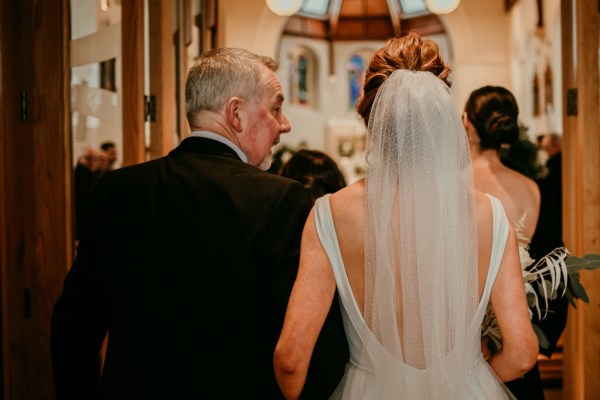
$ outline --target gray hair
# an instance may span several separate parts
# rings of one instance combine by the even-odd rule
[[[246,50],[237,48],[220,48],[205,52],[198,56],[189,71],[186,84],[186,114],[191,127],[193,127],[193,118],[199,111],[209,111],[216,112],[220,111],[228,99],[235,96],[248,101],[261,97],[265,89],[263,65],[274,71],[278,68],[278,62],[269,57],[257,55]]]

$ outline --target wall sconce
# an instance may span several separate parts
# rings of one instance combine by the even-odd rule
[[[289,16],[294,14],[300,10],[302,4],[302,0],[266,0],[266,3],[269,9],[274,13],[281,16]]]
[[[437,14],[448,14],[455,10],[458,6],[461,0],[425,0],[426,5],[430,12]]]

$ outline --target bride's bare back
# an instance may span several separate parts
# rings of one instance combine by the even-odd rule
[[[488,360],[498,377],[504,381],[514,379],[529,369],[537,351],[535,336],[531,328],[525,302],[516,237],[514,231],[510,228],[501,264],[491,294],[491,300],[496,306],[496,313],[503,336],[504,348]],[[365,213],[365,181],[361,180],[330,196],[329,201],[342,259],[351,288],[361,313],[364,317],[365,278],[364,245]],[[480,298],[485,287],[493,246],[493,211],[490,199],[482,192],[476,191],[476,206],[478,253],[478,277]],[[518,360],[525,360],[520,369]]]
[[[331,209],[342,256],[348,279],[361,312],[364,316],[364,288],[365,276],[364,253],[365,185],[365,184],[363,179],[330,196]],[[492,230],[493,224],[491,204],[489,198],[479,191],[476,196],[478,249],[478,269],[479,295],[481,296],[487,276],[492,247]]]

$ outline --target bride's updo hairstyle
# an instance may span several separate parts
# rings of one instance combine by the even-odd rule
[[[474,126],[480,139],[479,146],[481,150],[493,149],[499,151],[502,144],[509,144],[514,142],[518,139],[519,133],[519,129],[517,121],[519,110],[515,99],[512,93],[504,87],[496,86],[485,86],[472,92],[465,106],[465,111],[468,119]]]
[[[356,110],[368,125],[372,106],[379,88],[394,71],[400,69],[415,71],[428,71],[439,77],[450,87],[451,83],[448,79],[451,72],[450,67],[444,63],[436,43],[428,39],[422,39],[417,33],[411,32],[405,36],[392,38],[372,57],[365,75],[365,81],[363,89],[364,95],[357,101]]]

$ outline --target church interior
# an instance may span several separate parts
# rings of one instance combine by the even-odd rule
[[[86,150],[110,141],[117,145],[116,168],[163,157],[190,133],[185,114],[185,75],[199,53],[217,47],[238,47],[279,60],[278,75],[286,95],[284,109],[293,128],[273,149],[274,166],[299,147],[324,151],[337,161],[349,184],[364,176],[366,129],[354,110],[369,59],[391,37],[412,31],[435,41],[453,72],[450,77],[457,114],[461,114],[470,92],[484,85],[504,86],[513,92],[519,106],[519,121],[526,138],[532,142],[547,132],[562,136],[562,209],[563,241],[573,256],[600,252],[600,1],[596,0],[265,0],[56,0],[1,1],[0,6],[0,155],[0,290],[1,318],[0,399],[54,399],[50,358],[50,317],[76,250],[73,169]],[[581,271],[581,280],[590,302],[575,300],[557,352],[550,358],[540,356],[540,371],[548,390],[546,399],[598,399],[600,390],[600,272]]]

